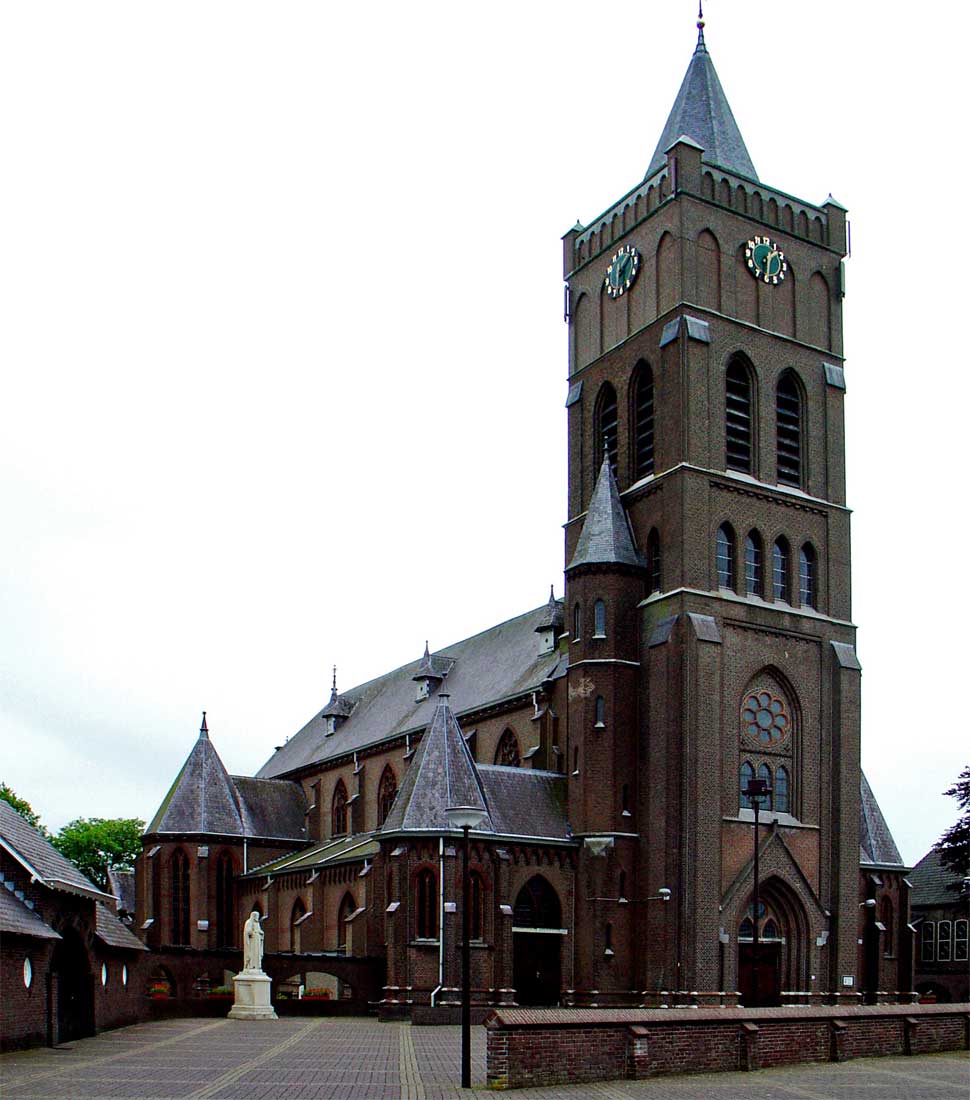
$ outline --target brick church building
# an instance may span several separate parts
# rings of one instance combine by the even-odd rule
[[[477,806],[483,822],[472,834],[471,923],[474,999],[477,1004],[576,1004],[780,1003],[897,995],[911,989],[912,949],[906,869],[860,768],[860,670],[851,618],[849,513],[845,499],[842,330],[846,212],[833,198],[814,206],[760,181],[713,67],[700,24],[695,52],[643,180],[587,226],[577,225],[562,238],[568,326],[568,513],[565,527],[564,596],[346,691],[339,691],[250,778],[227,774],[205,727],[147,832],[137,870],[136,928],[169,967],[171,981],[220,983],[237,968],[241,922],[254,908],[262,914],[269,971],[278,989],[325,988],[333,998],[377,1002],[386,1014],[416,1012],[456,1002],[461,918],[459,835],[448,826],[448,805]],[[759,807],[760,901],[755,910],[753,779],[771,788]],[[751,965],[756,926],[761,947],[756,990]]]

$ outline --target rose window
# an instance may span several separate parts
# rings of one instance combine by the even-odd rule
[[[744,730],[753,740],[763,745],[779,745],[786,740],[790,732],[790,720],[783,701],[766,691],[751,694],[745,699],[742,710],[742,722]]]

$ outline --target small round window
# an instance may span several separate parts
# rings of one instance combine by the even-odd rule
[[[102,964],[101,971],[101,982],[102,986],[106,986],[108,978],[108,972],[106,964]]]
[[[25,987],[29,989],[32,983],[33,974],[31,961],[29,957],[25,957],[23,964],[23,979]]]
[[[742,725],[747,735],[761,745],[778,745],[787,740],[790,732],[790,720],[782,700],[766,691],[751,694],[745,699],[742,710]]]

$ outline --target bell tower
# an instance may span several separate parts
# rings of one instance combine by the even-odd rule
[[[570,633],[569,711],[570,819],[589,870],[611,836],[614,851],[629,851],[622,869],[627,907],[618,919],[619,888],[598,863],[585,893],[590,927],[610,927],[610,954],[593,944],[594,969],[576,979],[602,989],[742,991],[748,1003],[777,1001],[781,990],[854,992],[859,858],[859,669],[850,607],[849,526],[844,477],[842,313],[847,212],[831,197],[816,206],[760,181],[707,50],[701,17],[696,47],[644,179],[588,225],[576,225],[563,238],[569,342],[566,631]],[[774,793],[761,812],[762,904],[752,912],[753,811],[741,788],[750,777],[765,778]],[[750,988],[748,938],[753,920],[774,932],[756,992]],[[597,638],[598,620],[617,630],[612,639]],[[609,716],[608,729],[597,723],[597,704]],[[662,887],[671,890],[670,904],[655,901]],[[627,816],[618,821],[616,807],[626,798]]]

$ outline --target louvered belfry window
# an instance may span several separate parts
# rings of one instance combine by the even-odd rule
[[[802,485],[802,419],[801,398],[798,386],[791,372],[786,372],[779,381],[776,394],[777,452],[777,483],[798,487]]]
[[[599,393],[596,409],[596,430],[594,443],[597,449],[595,460],[597,465],[601,462],[604,449],[608,455],[611,467],[615,475],[617,464],[618,440],[618,414],[616,394],[611,384],[605,383]]]
[[[726,468],[750,474],[752,470],[752,442],[753,438],[751,382],[749,372],[742,363],[735,361],[727,368],[726,380]]]
[[[654,414],[654,385],[652,369],[645,361],[638,364],[635,376],[634,397],[634,481],[654,473],[654,437],[655,433]]]

